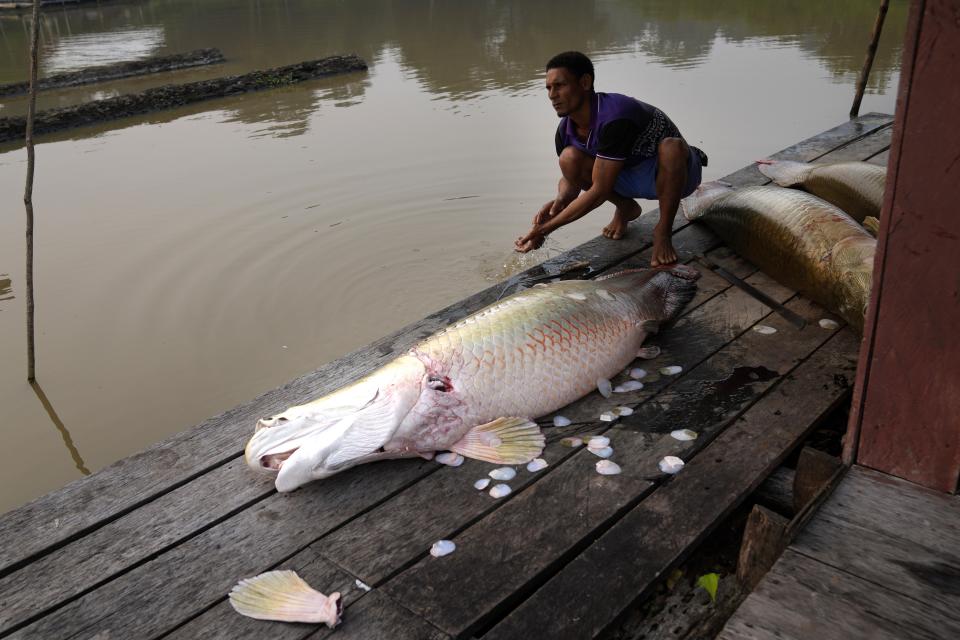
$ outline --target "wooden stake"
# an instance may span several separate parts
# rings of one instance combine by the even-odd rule
[[[849,116],[853,118],[858,116],[862,99],[875,55],[878,43],[889,4],[889,0],[882,0],[880,5],[874,27],[871,41],[868,47],[864,64],[857,81],[855,98]]]
[[[33,212],[32,197],[35,162],[33,140],[33,126],[36,107],[36,81],[37,83],[40,0],[33,0],[30,57],[30,83],[27,122],[25,136],[28,161],[24,200],[26,212],[26,303],[27,323],[28,381],[35,381],[34,309],[33,280]]]

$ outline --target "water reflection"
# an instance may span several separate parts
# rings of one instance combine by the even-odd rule
[[[33,389],[52,422],[57,429],[73,461],[76,468],[84,475],[90,475],[90,472],[86,466],[83,459],[75,445],[69,431],[59,417],[40,385],[37,381],[31,381],[29,386]]]
[[[0,301],[12,300],[15,296],[12,295],[11,280],[6,274],[0,274]]]
[[[600,56],[630,52],[643,53],[663,65],[687,69],[705,61],[718,37],[734,42],[754,41],[772,46],[795,46],[821,61],[836,79],[848,82],[859,70],[877,8],[875,0],[850,0],[846,2],[789,0],[773,3],[740,0],[718,3],[701,0],[552,0],[463,2],[456,0],[358,0],[349,3],[309,0],[274,2],[223,0],[158,0],[143,4],[122,3],[69,8],[44,13],[43,46],[46,72],[159,53],[173,53],[213,46],[223,49],[232,68],[251,69],[295,62],[335,53],[355,52],[372,62],[394,48],[405,71],[431,91],[451,97],[469,97],[486,90],[525,92],[559,43]],[[29,28],[26,14],[0,19],[3,57],[0,61],[0,82],[22,81],[26,76],[26,61],[17,52],[25,50]],[[900,44],[879,49],[870,86],[882,87],[896,68]],[[885,32],[902,33],[905,17],[902,0],[888,15]],[[203,70],[195,74],[217,74],[223,71]]]
[[[164,44],[164,31],[162,27],[123,28],[117,31],[101,33],[97,32],[66,36],[58,39],[52,46],[46,47],[42,59],[42,75],[73,71],[110,64],[140,60],[155,54]]]

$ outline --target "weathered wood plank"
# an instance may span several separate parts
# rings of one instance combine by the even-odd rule
[[[148,562],[142,564],[11,634],[12,638],[92,637],[145,638],[168,632],[221,600],[240,578],[251,576],[292,557],[318,538],[404,488],[435,467],[434,463],[415,460],[395,460],[368,465],[338,474],[321,483],[313,483],[291,494],[275,494],[183,542]]]
[[[847,385],[836,380],[837,371],[851,372],[855,363],[857,341],[848,330],[838,333],[738,419],[670,481],[653,493],[544,585],[485,636],[490,638],[561,637],[593,638],[605,629],[633,602],[644,595],[656,580],[685,556],[736,505],[758,485],[820,418],[847,394]]]
[[[429,316],[348,355],[165,441],[0,517],[0,575],[4,575],[34,557],[80,536],[150,501],[239,456],[243,444],[257,418],[277,412],[331,390],[376,368],[423,337],[495,300],[504,287],[498,284]],[[633,224],[627,238],[617,242],[598,237],[543,265],[528,271],[530,275],[557,272],[567,261],[593,259],[598,269],[615,264],[648,246],[656,216],[650,212]],[[890,117],[868,114],[787,149],[774,157],[809,160],[887,123]],[[754,181],[763,181],[764,177],[751,166]]]
[[[770,569],[787,546],[788,541],[787,531],[789,522],[786,518],[759,505],[754,505],[746,524],[739,553],[736,574],[738,581],[748,590],[754,589],[761,579]]]
[[[834,475],[842,465],[840,459],[818,450],[806,446],[801,452],[794,477],[793,493],[794,499],[794,511],[799,512],[805,508],[819,494],[823,491]]]
[[[960,621],[955,614],[948,615],[924,602],[906,598],[889,588],[890,584],[877,584],[826,565],[788,548],[771,571],[733,616],[719,636],[718,640],[805,640],[812,638],[822,640],[847,640],[851,638],[869,638],[873,640],[938,640],[960,637]]]
[[[836,569],[848,572],[950,614],[960,611],[960,497],[937,493],[898,479],[855,466],[790,547]]]

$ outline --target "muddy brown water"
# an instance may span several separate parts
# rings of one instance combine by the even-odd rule
[[[665,109],[689,140],[711,155],[704,179],[719,177],[769,153],[844,121],[875,15],[875,0],[755,2],[491,1],[150,0],[90,3],[51,9],[42,19],[42,74],[207,47],[220,47],[228,63],[42,94],[40,109],[353,51],[369,61],[369,72],[220,100],[40,137],[35,188],[36,236],[37,389],[26,383],[23,198],[26,154],[16,143],[0,146],[0,430],[6,456],[0,471],[1,513],[268,390],[513,273],[596,235],[613,211],[609,205],[553,235],[548,249],[520,258],[510,249],[539,205],[550,197],[558,178],[552,137],[557,122],[543,91],[543,63],[557,51],[579,48],[595,58],[598,89],[630,94]],[[894,1],[861,112],[894,112],[906,6]],[[0,14],[0,83],[25,80],[29,13]],[[0,102],[0,116],[25,113],[24,97]]]

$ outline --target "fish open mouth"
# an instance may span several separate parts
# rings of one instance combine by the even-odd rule
[[[262,455],[259,460],[260,467],[266,470],[279,472],[283,464],[289,457],[295,453],[297,448],[279,453]]]

